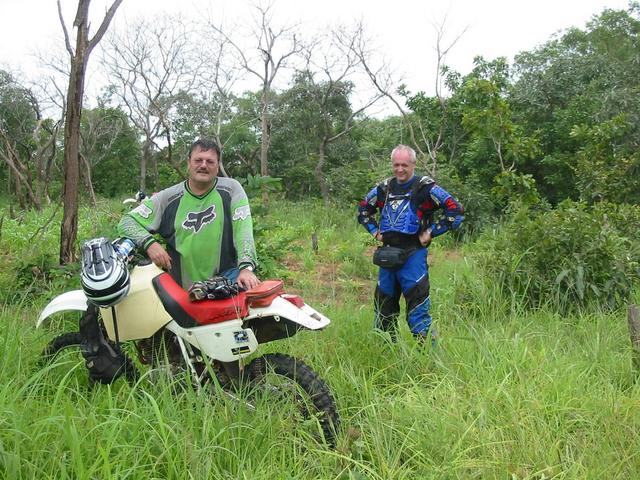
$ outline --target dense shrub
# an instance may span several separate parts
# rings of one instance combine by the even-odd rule
[[[628,298],[640,278],[640,208],[636,206],[601,203],[593,206],[565,200],[555,210],[539,211],[523,208],[514,213],[499,230],[482,236],[478,242],[477,260],[487,279],[497,283],[504,292],[522,299],[527,306],[536,307],[546,303],[557,303],[558,308],[565,311],[597,304],[610,308],[618,307]]]
[[[0,232],[0,303],[16,304],[25,300],[45,299],[62,291],[79,287],[79,266],[77,262],[61,267],[58,260],[60,227],[62,209],[50,204],[41,213],[33,210],[21,212],[17,218],[5,217]],[[80,208],[78,225],[77,252],[83,242],[90,238],[101,236],[112,238],[116,236],[115,227],[124,210],[120,201],[108,201],[100,200],[96,206],[86,204]]]
[[[439,168],[435,181],[446,190],[462,204],[465,210],[465,219],[461,228],[451,235],[457,239],[464,238],[474,238],[483,231],[496,225],[504,205],[497,204],[478,179],[472,176],[463,179],[456,175],[450,166],[442,164]]]

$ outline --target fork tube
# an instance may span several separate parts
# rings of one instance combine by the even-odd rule
[[[195,379],[200,380],[199,376],[191,359],[191,350],[190,345],[187,344],[180,336],[176,335],[176,338],[182,354],[183,358],[185,362],[188,366]],[[198,392],[201,388],[200,381],[197,382]]]
[[[119,348],[120,347],[120,343],[118,327],[117,318],[115,309],[115,305],[111,307],[114,330],[116,344]]]

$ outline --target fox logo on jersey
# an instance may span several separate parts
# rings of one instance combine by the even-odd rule
[[[244,220],[250,216],[250,209],[249,205],[247,205],[236,208],[233,215],[232,220],[236,221],[237,220]]]
[[[143,218],[148,219],[152,212],[152,209],[148,207],[148,206],[144,204],[140,204],[140,205],[131,211],[131,213],[135,213],[139,215]]]
[[[206,209],[200,212],[189,212],[186,220],[182,223],[182,227],[186,229],[192,229],[194,233],[198,233],[202,228],[205,225],[212,222],[216,217],[215,208],[214,204]]]

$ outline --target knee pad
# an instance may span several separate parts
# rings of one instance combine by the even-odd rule
[[[430,328],[431,324],[429,291],[429,282],[427,276],[407,292],[406,298],[407,302],[407,321],[412,334],[417,335],[426,335]]]
[[[422,303],[429,297],[430,291],[430,284],[428,276],[425,276],[409,290],[407,292],[405,296],[407,303],[407,308],[408,312],[409,312],[418,305]]]

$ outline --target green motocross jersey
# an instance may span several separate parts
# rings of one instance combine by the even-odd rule
[[[172,264],[170,273],[185,289],[195,281],[205,280],[229,269],[244,265],[257,266],[251,214],[247,196],[239,182],[228,177],[218,177],[211,191],[199,196],[191,192],[186,181],[163,190],[148,199],[123,217],[117,228],[119,234],[131,239],[140,247],[147,249],[155,240],[150,234],[158,234],[165,239]]]

